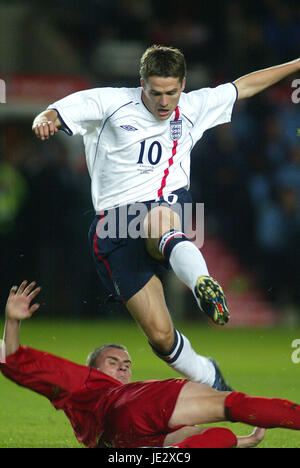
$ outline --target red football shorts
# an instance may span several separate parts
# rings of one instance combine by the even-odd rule
[[[104,413],[105,429],[99,444],[102,447],[109,446],[122,448],[133,448],[147,446],[162,446],[165,438],[167,434],[179,428],[169,428],[168,423],[172,414],[179,394],[182,388],[187,382],[187,380],[177,379],[170,379],[163,381],[157,381],[137,382],[122,386],[111,390],[108,395],[108,401]]]

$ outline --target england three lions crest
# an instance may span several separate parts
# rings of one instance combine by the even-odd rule
[[[170,122],[170,135],[172,140],[175,141],[179,140],[182,134],[182,120],[176,120]]]

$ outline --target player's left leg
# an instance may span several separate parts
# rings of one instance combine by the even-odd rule
[[[229,313],[224,293],[221,287],[216,280],[210,277],[204,257],[198,248],[185,235],[181,229],[181,220],[178,214],[166,206],[155,206],[148,214],[145,219],[144,225],[144,229],[147,236],[145,240],[147,250],[150,255],[157,260],[168,260],[174,272],[179,279],[191,289],[201,310],[212,319],[215,324],[224,325],[229,319]]]

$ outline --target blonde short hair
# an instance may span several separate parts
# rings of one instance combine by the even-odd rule
[[[90,367],[97,368],[97,360],[100,354],[106,349],[111,347],[114,348],[120,349],[127,352],[127,350],[125,346],[119,344],[113,343],[108,343],[96,348],[95,350],[90,353],[89,354],[87,358],[86,365]]]

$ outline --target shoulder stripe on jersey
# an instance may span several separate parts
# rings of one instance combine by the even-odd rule
[[[192,126],[193,127],[194,127],[194,123],[184,114],[181,115],[186,118],[190,123]]]
[[[95,152],[93,166],[97,155],[100,139],[101,136],[105,126],[108,120],[117,112],[122,108],[132,103],[133,102],[132,100],[122,105],[113,112],[112,114],[108,116],[104,122],[101,130],[99,134],[97,143]]]
[[[158,197],[161,197],[163,194],[163,190],[166,185],[166,180],[169,174],[169,168],[173,165],[174,161],[173,157],[176,155],[178,142],[177,140],[173,142],[172,152],[172,156],[169,158],[168,163],[168,167],[164,170],[164,174],[162,178],[161,185],[157,193]],[[179,110],[178,105],[175,109],[175,121],[179,119]]]

